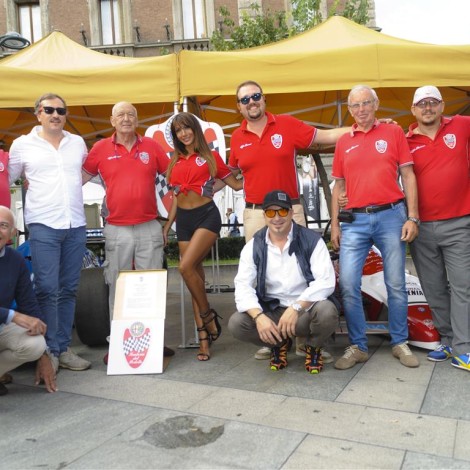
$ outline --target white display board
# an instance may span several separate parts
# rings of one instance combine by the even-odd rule
[[[163,358],[164,330],[166,311],[167,270],[146,270],[144,271],[121,271],[117,281],[114,314],[111,329],[107,375],[113,375],[163,373]]]

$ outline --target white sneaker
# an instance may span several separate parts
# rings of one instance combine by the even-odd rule
[[[69,347],[67,350],[59,355],[58,363],[59,362],[59,367],[69,369],[75,371],[80,371],[85,370],[91,367],[91,362],[84,359],[75,354]]]
[[[255,359],[260,360],[265,360],[270,359],[271,351],[272,350],[268,347],[262,347],[254,354]]]

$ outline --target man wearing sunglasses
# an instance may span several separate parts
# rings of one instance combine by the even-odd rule
[[[441,337],[441,343],[436,350],[429,353],[427,358],[432,361],[444,361],[451,358],[451,365],[470,372],[470,280],[470,188],[468,150],[470,145],[470,117],[457,115],[450,118],[443,116],[444,104],[440,91],[435,86],[424,86],[416,89],[411,110],[417,121],[411,125],[406,137],[414,159],[414,167],[418,185],[419,212],[421,220],[419,235],[409,248],[424,292],[432,312],[433,321]]]
[[[340,249],[340,276],[339,281],[350,343],[344,354],[335,364],[336,369],[348,369],[368,359],[366,323],[361,293],[361,281],[363,266],[371,246],[375,244],[382,254],[384,269],[384,278],[388,296],[389,328],[393,355],[406,367],[419,367],[419,361],[407,346],[408,330],[407,321],[408,301],[405,278],[405,242],[412,242],[417,235],[419,225],[416,180],[413,170],[413,161],[402,128],[392,124],[382,125],[375,117],[379,102],[376,92],[368,86],[358,85],[351,90],[348,97],[348,108],[356,123],[351,132],[340,138],[336,146],[332,173],[335,180],[332,202],[331,240],[335,249]],[[338,196],[347,192],[348,201],[345,208],[349,210],[342,219],[340,227]],[[401,177],[404,193],[397,179],[398,173]]]
[[[264,226],[264,215],[261,207],[264,195],[276,188],[284,190],[290,197],[293,203],[294,219],[300,225],[306,226],[305,214],[300,199],[299,186],[297,177],[296,156],[298,150],[310,148],[314,145],[321,144],[333,145],[349,128],[339,128],[327,130],[317,129],[289,115],[274,115],[266,111],[266,99],[260,84],[250,80],[240,84],[236,89],[237,107],[244,119],[240,127],[233,132],[231,139],[231,148],[229,160],[229,166],[234,174],[243,173],[246,208],[243,215],[244,233],[247,241],[251,239],[256,231]]]
[[[306,226],[306,219],[300,197],[296,160],[297,150],[310,148],[316,145],[334,145],[339,137],[350,130],[350,127],[325,130],[317,129],[289,115],[275,115],[266,111],[266,100],[261,87],[257,82],[249,80],[240,84],[236,89],[237,106],[244,119],[239,128],[232,133],[229,165],[234,175],[243,172],[246,207],[243,214],[244,237],[248,242],[257,230],[264,226],[265,220],[261,205],[264,195],[275,188],[280,188],[289,194],[293,204],[294,219],[299,225]],[[254,356],[258,359],[268,359],[270,352],[265,348],[259,350]],[[298,337],[297,354],[303,355],[302,339]],[[327,360],[331,361],[329,354]]]
[[[87,148],[83,139],[64,130],[67,117],[67,107],[64,99],[55,94],[47,93],[39,98],[35,104],[35,114],[40,125],[34,127],[30,133],[15,139],[10,150],[9,174],[11,183],[24,175],[28,183],[24,211],[25,220],[28,227],[36,296],[47,326],[46,339],[49,354],[56,373],[59,366],[73,370],[84,370],[92,366],[90,362],[77,356],[70,348],[75,310],[76,296],[86,241],[86,222],[83,201],[81,173],[81,167],[87,155]]]
[[[325,342],[334,332],[338,324],[338,310],[332,297],[335,287],[335,274],[326,245],[317,233],[299,225],[293,219],[294,215],[292,201],[289,195],[280,189],[267,193],[262,203],[265,225],[244,247],[241,253],[238,272],[235,278],[235,299],[238,311],[231,316],[228,328],[237,339],[270,348],[270,370],[279,370],[287,367],[287,353],[292,343],[291,338],[299,335],[306,338],[305,370],[311,374],[318,374],[323,368],[322,348]]]

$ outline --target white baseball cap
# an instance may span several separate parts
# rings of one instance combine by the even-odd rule
[[[427,85],[429,86],[424,86],[417,89],[415,92],[413,100],[413,105],[417,104],[418,103],[422,100],[426,98],[433,98],[439,101],[442,101],[442,97],[441,94],[437,88],[438,87]]]

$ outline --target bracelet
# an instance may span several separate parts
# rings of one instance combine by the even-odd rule
[[[264,312],[261,312],[254,316],[253,319],[255,322],[255,324],[259,316],[264,314]]]

